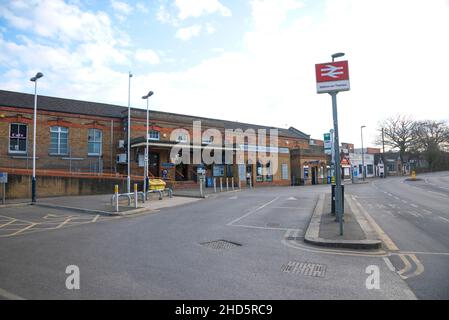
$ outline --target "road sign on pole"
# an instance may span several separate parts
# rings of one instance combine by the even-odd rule
[[[335,163],[335,180],[336,184],[335,191],[335,209],[340,225],[340,235],[343,235],[343,196],[341,180],[341,169],[339,136],[337,106],[337,94],[341,91],[348,91],[350,88],[348,62],[346,61],[337,61],[339,62],[334,62],[315,64],[317,93],[329,93],[332,98],[332,104],[334,128],[333,134]]]
[[[346,91],[350,90],[349,76],[348,61],[340,61],[336,62],[332,62],[319,64],[315,64],[316,76],[317,93],[329,93],[333,92]]]
[[[324,150],[325,154],[329,154],[328,155],[332,154],[332,145],[330,133],[324,133]]]

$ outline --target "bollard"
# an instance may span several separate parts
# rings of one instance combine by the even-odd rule
[[[119,206],[118,191],[118,185],[116,184],[114,188],[115,198],[115,211],[118,212],[119,212]]]
[[[239,190],[241,190],[241,182],[240,177],[238,183]]]
[[[223,192],[222,178],[220,176],[220,192]]]
[[[229,188],[228,177],[226,177],[226,191],[229,191]]]
[[[134,207],[137,208],[138,206],[138,196],[137,192],[138,192],[137,184],[135,182],[134,187]]]
[[[252,189],[253,188],[252,183],[252,177],[249,178],[250,188]]]
[[[200,190],[200,196],[203,197],[203,181],[201,177],[200,179],[200,184],[199,182]]]
[[[232,189],[234,192],[234,177],[232,177],[231,180]]]
[[[217,189],[216,186],[217,188],[216,183],[216,178],[213,178],[214,193],[218,192],[217,191]]]

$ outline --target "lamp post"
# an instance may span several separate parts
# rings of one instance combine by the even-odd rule
[[[366,171],[365,169],[364,154],[363,137],[363,128],[367,127],[364,125],[362,125],[361,128],[361,136],[362,152],[362,173],[363,181],[365,181],[365,175]]]
[[[131,187],[130,189],[131,184],[130,171],[130,145],[131,119],[130,98],[130,85],[131,77],[133,76],[131,72],[129,72],[128,94],[128,116],[127,145],[127,193],[130,193]]]
[[[329,93],[332,98],[333,117],[334,129],[334,145],[335,167],[335,180],[336,184],[335,189],[335,208],[336,214],[338,218],[340,227],[340,235],[343,235],[343,214],[344,216],[343,207],[343,194],[341,180],[341,168],[340,149],[338,123],[337,104],[337,100],[336,96],[339,91],[334,91]],[[335,58],[341,57],[346,54],[340,52],[331,55],[333,63]]]
[[[35,86],[34,101],[34,106],[33,127],[33,148],[32,179],[32,188],[31,192],[32,196],[32,203],[36,203],[36,166],[35,162],[36,158],[36,126],[37,120],[36,122],[37,114],[37,80],[43,76],[42,72],[38,72],[35,76],[30,79],[30,81],[34,82]]]
[[[149,91],[147,95],[146,95],[141,98],[146,100],[147,109],[146,116],[146,142],[145,155],[145,159],[144,172],[145,170],[144,179],[144,190],[146,196],[147,187],[149,186],[148,168],[149,160],[149,145],[148,141],[149,137],[149,107],[148,98],[153,95],[153,91]]]

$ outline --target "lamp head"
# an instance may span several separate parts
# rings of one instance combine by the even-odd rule
[[[340,52],[336,53],[335,53],[330,56],[333,58],[333,59],[341,57],[345,55],[344,53]]]
[[[44,76],[43,75],[41,72],[38,72],[35,76],[30,79],[30,81],[33,81],[34,82],[38,79]]]

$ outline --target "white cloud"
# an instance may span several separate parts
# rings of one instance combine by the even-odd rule
[[[128,3],[116,0],[111,0],[111,5],[115,13],[115,15],[121,22],[125,21],[128,15],[133,11],[133,7],[128,4]]]
[[[202,26],[200,25],[191,25],[193,26],[178,29],[176,33],[176,37],[184,41],[187,41],[191,39],[191,38],[199,35],[202,29]]]
[[[160,63],[160,59],[157,53],[154,51],[150,49],[139,49],[135,52],[135,56],[136,60],[137,60],[144,63],[153,64],[158,64]]]
[[[175,6],[179,9],[178,18],[184,20],[190,17],[198,17],[210,14],[217,13],[223,16],[231,16],[232,14],[230,9],[226,7],[217,0],[193,0],[195,1],[187,0],[175,0]]]
[[[0,16],[4,17],[10,25],[20,30],[34,33],[40,36],[56,39],[66,43],[72,41],[104,41],[113,43],[115,42],[109,17],[105,13],[99,12],[95,14],[87,11],[82,11],[76,5],[67,4],[63,1],[59,0],[42,0],[35,2],[23,3],[19,6],[12,1],[9,8],[5,5],[0,5]]]
[[[294,10],[304,7],[303,1],[291,0],[253,0],[250,2],[252,9],[252,13],[253,23],[256,30],[263,32],[270,32],[277,31],[281,24],[286,20],[288,12]]]
[[[136,5],[136,9],[141,12],[146,13],[150,12],[149,11],[149,10],[144,3],[140,2],[139,1]]]
[[[205,27],[206,31],[207,34],[211,34],[215,33],[216,30],[214,26],[210,23],[206,23]]]

